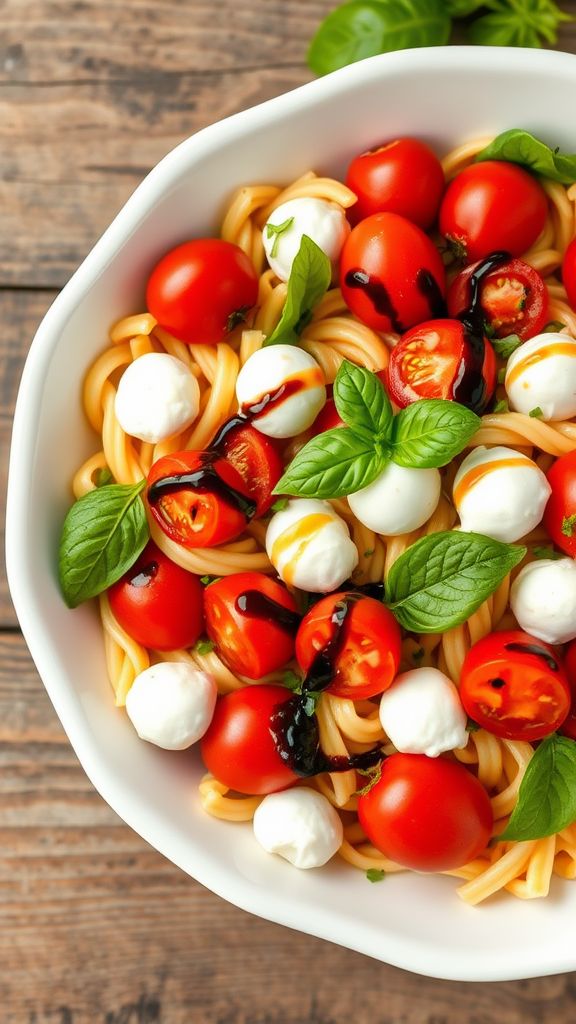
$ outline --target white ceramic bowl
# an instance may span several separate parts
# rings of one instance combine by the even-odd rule
[[[475,135],[521,126],[568,151],[576,150],[572,103],[576,90],[576,57],[553,52],[476,48],[443,48],[400,52],[365,61],[205,129],[172,152],[147,176],[57,299],[37,331],[23,375],[15,418],[8,498],[7,553],[11,593],[30,650],[75,751],[95,787],[124,820],[167,857],[219,895],[249,911],[419,973],[456,980],[500,980],[542,975],[576,969],[576,885],[555,881],[549,899],[525,903],[503,895],[477,910],[460,903],[453,879],[412,874],[390,877],[375,887],[360,873],[337,861],[319,871],[299,872],[256,847],[250,826],[227,824],[203,815],[195,787],[203,768],[195,754],[167,754],[138,740],[124,714],[114,708],[106,676],[99,624],[92,605],[69,612],[58,594],[56,554],[61,523],[70,499],[69,485],[74,469],[94,445],[80,411],[80,381],[90,362],[104,344],[110,322],[143,306],[143,284],[155,260],[171,246],[190,236],[213,232],[230,191],[240,183],[288,181],[310,167],[341,175],[350,157],[389,136],[412,134],[431,141],[439,152]]]

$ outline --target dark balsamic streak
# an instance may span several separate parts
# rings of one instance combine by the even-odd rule
[[[559,667],[558,663],[552,655],[544,648],[536,644],[532,644],[516,642],[505,644],[505,649],[515,652],[522,653],[531,654],[544,660],[549,668],[553,671],[558,671]]]
[[[396,310],[385,286],[379,279],[360,269],[349,270],[345,277],[345,285],[351,289],[358,289],[363,291],[371,302],[378,314],[388,317],[395,332],[402,334],[406,330],[400,321]]]
[[[250,618],[256,618],[270,622],[288,632],[293,633],[297,630],[301,620],[301,616],[278,602],[255,590],[248,590],[238,596],[235,602],[235,607],[238,612]]]
[[[434,319],[442,318],[446,316],[446,305],[445,300],[438,283],[430,271],[422,269],[417,272],[416,281],[417,288],[427,301],[429,307],[430,317]]]
[[[256,509],[256,503],[229,485],[221,478],[212,464],[211,458],[207,456],[204,466],[197,470],[164,477],[158,480],[149,487],[147,494],[148,501],[152,505],[158,504],[165,495],[189,489],[202,493],[210,492],[215,494],[226,504],[240,511],[249,519],[254,516]]]
[[[470,297],[469,306],[456,317],[463,325],[465,333],[465,347],[452,391],[452,398],[477,413],[482,413],[492,395],[487,393],[483,370],[486,351],[484,312],[480,300],[482,283],[485,277],[510,259],[510,254],[504,250],[492,254],[480,263],[469,279]]]

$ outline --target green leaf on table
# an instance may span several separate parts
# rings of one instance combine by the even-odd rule
[[[280,320],[270,336],[265,339],[264,346],[275,344],[298,344],[301,333],[311,320],[314,308],[326,292],[331,282],[332,270],[330,261],[321,248],[307,235],[303,235],[298,252],[293,262],[288,282],[287,295]]]
[[[396,464],[409,468],[435,468],[445,466],[464,449],[468,442],[481,425],[481,420],[476,414],[457,402],[440,399],[422,399],[401,410],[395,418],[391,442],[391,458]]]
[[[334,384],[334,399],[337,411],[341,418],[358,436],[366,438],[372,442],[376,439],[387,439],[392,428],[393,412],[390,401],[377,374],[344,359],[339,369]]]
[[[355,492],[371,483],[382,470],[389,459],[382,448],[376,448],[373,443],[359,436],[349,428],[339,427],[325,432],[309,441],[293,460],[275,488],[274,493],[325,499],[343,497]]]
[[[518,164],[549,179],[568,185],[576,182],[576,154],[561,154],[557,149],[553,149],[523,129],[511,129],[499,135],[475,157],[477,161],[494,160],[506,161]]]
[[[519,789],[518,800],[505,831],[498,838],[503,840],[522,841],[543,838],[554,834],[570,826],[576,819],[576,742],[568,737],[552,734],[542,741],[536,750],[527,767]]]

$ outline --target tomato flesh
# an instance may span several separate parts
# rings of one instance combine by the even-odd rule
[[[572,695],[570,711],[563,723],[561,729],[562,733],[572,739],[576,740],[576,641],[572,641],[569,645],[565,654],[564,661],[565,670],[569,681]]]
[[[576,237],[569,244],[564,255],[562,267],[562,280],[567,293],[568,300],[572,308],[576,311]]]
[[[246,572],[231,575],[216,581],[204,589],[204,604],[207,634],[215,644],[221,660],[234,672],[251,679],[258,679],[283,667],[294,656],[294,639],[297,626],[296,605],[293,597],[282,584],[260,573]]]
[[[282,459],[272,440],[247,423],[235,428],[226,434],[221,446],[222,454],[241,476],[251,496],[256,503],[255,517],[260,517],[268,510],[275,499],[273,490],[283,474],[283,464]]]
[[[514,333],[523,340],[534,337],[542,331],[548,321],[549,309],[548,291],[541,275],[527,264],[514,258],[483,278],[480,290],[480,304],[485,318],[486,326],[492,336],[502,338]],[[448,292],[447,304],[450,315],[457,317],[469,307],[471,297],[470,288],[470,278],[480,264],[476,263],[462,271],[454,280]]]
[[[354,224],[375,213],[388,212],[399,214],[424,229],[430,228],[435,221],[445,185],[444,175],[440,161],[429,147],[419,140],[411,138],[400,138],[358,155],[350,164],[346,177],[346,185],[358,196],[357,201],[349,211],[350,220]]]
[[[358,802],[359,820],[369,840],[383,853],[398,864],[419,871],[443,871],[458,868],[477,857],[485,848],[491,835],[493,816],[489,797],[478,779],[459,763],[418,754],[394,754],[384,760],[380,779],[368,792],[360,796]]]
[[[552,491],[545,509],[543,521],[545,528],[555,545],[566,554],[576,559],[576,450],[557,459],[548,472],[547,479]]]
[[[320,412],[314,421],[311,428],[311,436],[316,436],[329,430],[337,428],[345,425],[338,412],[333,398],[329,398]]]
[[[460,697],[467,714],[486,730],[497,736],[508,739],[533,741],[541,739],[558,729],[566,718],[570,708],[570,689],[563,665],[553,648],[523,631],[515,630],[489,634],[471,648],[464,662],[460,683]]]

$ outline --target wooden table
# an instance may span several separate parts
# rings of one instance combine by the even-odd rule
[[[124,825],[98,796],[80,768],[43,689],[20,634],[2,574],[0,590],[0,1023],[11,1024],[337,1024],[349,1019],[359,1024],[526,1024],[576,1022],[576,974],[526,982],[468,986],[421,979],[353,953],[256,919],[226,904],[171,865]],[[1,356],[0,487],[4,488],[11,416],[22,364],[32,335],[47,306],[148,169],[185,136],[226,115],[293,88],[312,77],[303,63],[307,43],[331,0],[99,0],[4,0],[0,13],[0,343]],[[576,27],[568,25],[561,31],[560,48],[576,51]],[[562,7],[576,15],[576,0]]]

